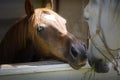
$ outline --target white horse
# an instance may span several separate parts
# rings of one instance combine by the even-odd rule
[[[108,64],[109,64],[110,61],[113,65],[116,71],[119,72],[119,67],[118,67],[120,63],[116,60],[116,56],[120,53],[120,0],[90,0],[88,4],[84,10],[84,14],[89,26],[90,34],[89,47],[88,51],[90,52],[87,54],[89,63],[92,67],[94,67],[96,72],[103,73],[108,72],[110,68]],[[113,62],[114,60],[114,64]]]

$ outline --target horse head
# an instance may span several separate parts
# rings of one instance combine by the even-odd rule
[[[120,49],[120,39],[119,37],[120,31],[119,32],[120,27],[120,22],[119,24],[120,16],[120,1],[118,0],[90,0],[88,4],[84,10],[84,14],[89,26],[90,36],[88,53],[87,55],[89,64],[93,67],[95,67],[95,71],[98,72],[103,73],[108,72],[110,68],[109,63],[109,62],[113,64],[114,67],[118,67],[118,63],[115,58],[115,56],[119,53]],[[116,63],[113,63],[113,59],[114,61]]]
[[[44,57],[53,57],[60,60],[67,62],[75,69],[79,69],[81,66],[85,65],[86,55],[86,47],[84,43],[78,39],[73,35],[67,31],[66,26],[66,20],[62,17],[53,11],[49,9],[45,8],[39,8],[34,10],[34,9],[30,1],[31,0],[26,0],[25,4],[25,8],[27,16],[28,24],[27,26],[28,30],[28,35],[30,40],[31,40],[35,47],[37,51],[40,55],[42,54],[46,56]]]

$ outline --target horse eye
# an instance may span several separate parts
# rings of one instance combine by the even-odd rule
[[[37,32],[39,32],[45,29],[44,28],[43,26],[38,26],[37,28]]]

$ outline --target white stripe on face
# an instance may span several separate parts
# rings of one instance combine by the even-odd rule
[[[56,20],[54,15],[47,15],[44,17],[48,20],[56,21]]]

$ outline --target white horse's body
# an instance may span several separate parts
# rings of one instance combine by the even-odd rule
[[[90,36],[89,52],[88,57],[93,58],[100,59],[104,60],[105,63],[105,57],[106,57],[112,61],[115,56],[120,52],[120,0],[90,0],[88,4],[84,10],[84,14],[87,19],[88,19],[88,22],[90,33],[91,38]],[[109,54],[111,53],[114,57],[113,57]]]

